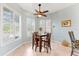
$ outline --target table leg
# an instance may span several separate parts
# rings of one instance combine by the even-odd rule
[[[40,36],[40,41],[39,52],[41,52],[42,48],[42,40]]]

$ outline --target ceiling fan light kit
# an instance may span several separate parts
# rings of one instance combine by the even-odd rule
[[[38,15],[38,17],[42,17],[42,15]]]

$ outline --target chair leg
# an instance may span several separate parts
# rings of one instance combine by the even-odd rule
[[[51,51],[51,46],[49,46],[49,47]]]
[[[44,48],[45,46],[45,41],[44,43]]]
[[[33,45],[32,48],[33,50]]]
[[[73,51],[71,51],[71,57],[73,55]]]
[[[48,46],[50,49],[51,51],[51,46],[48,42]]]
[[[47,51],[48,54],[48,47],[46,47]]]
[[[73,55],[73,51],[74,49],[73,45],[72,45],[71,56]]]
[[[37,48],[37,47],[36,45],[35,48],[35,52]]]
[[[45,45],[45,47],[47,51],[48,54],[48,50],[49,46],[47,42]]]
[[[32,42],[32,50],[34,47],[34,39]]]
[[[34,47],[34,45],[32,45],[32,50]]]

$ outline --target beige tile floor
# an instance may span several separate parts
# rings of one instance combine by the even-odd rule
[[[10,56],[70,56],[71,50],[69,47],[65,47],[59,44],[54,43],[50,46],[52,46],[52,50],[50,52],[50,49],[48,54],[45,49],[42,49],[42,50],[41,54],[38,50],[38,48],[36,52],[33,50],[32,49],[31,45],[32,46],[29,42],[28,44],[26,43],[24,44],[9,54],[7,55]]]

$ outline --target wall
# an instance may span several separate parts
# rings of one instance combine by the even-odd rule
[[[66,40],[70,41],[70,38],[68,34],[68,31],[73,31],[76,39],[79,39],[79,4],[75,4],[75,5],[70,6],[64,9],[60,10],[57,12],[50,14],[50,17],[52,21],[52,29],[53,39],[56,41],[61,42],[66,39]],[[70,19],[72,24],[71,23],[71,27],[61,27],[61,21],[63,20],[67,20]]]
[[[26,27],[25,22],[26,24],[25,20],[26,22],[26,16],[24,11],[23,13],[24,9],[23,11],[17,4],[3,4],[1,5],[0,3],[0,6],[7,6],[13,10],[14,11],[19,13],[22,17],[22,23],[21,27],[22,27],[21,33],[22,35],[22,39],[19,39],[14,41],[9,44],[8,44],[5,46],[1,46],[0,49],[0,55],[4,55],[8,52],[20,45],[24,42],[25,42],[26,35],[25,37],[24,35],[26,34],[24,32],[26,31]],[[0,39],[1,40],[3,39],[1,38],[2,36],[1,37],[2,34],[0,31],[0,36],[1,36]],[[0,28],[2,27],[0,22]],[[1,19],[0,17],[0,21],[1,23]],[[0,29],[1,32],[3,30]],[[0,9],[1,11],[1,7]],[[2,42],[1,41],[1,43],[2,43]]]
[[[0,4],[0,23],[1,23],[1,4]],[[1,37],[0,37],[0,46],[1,46]],[[0,28],[1,28],[1,24],[0,24]],[[0,32],[1,32],[1,29],[0,29]],[[1,33],[0,33],[0,36],[1,36]]]

